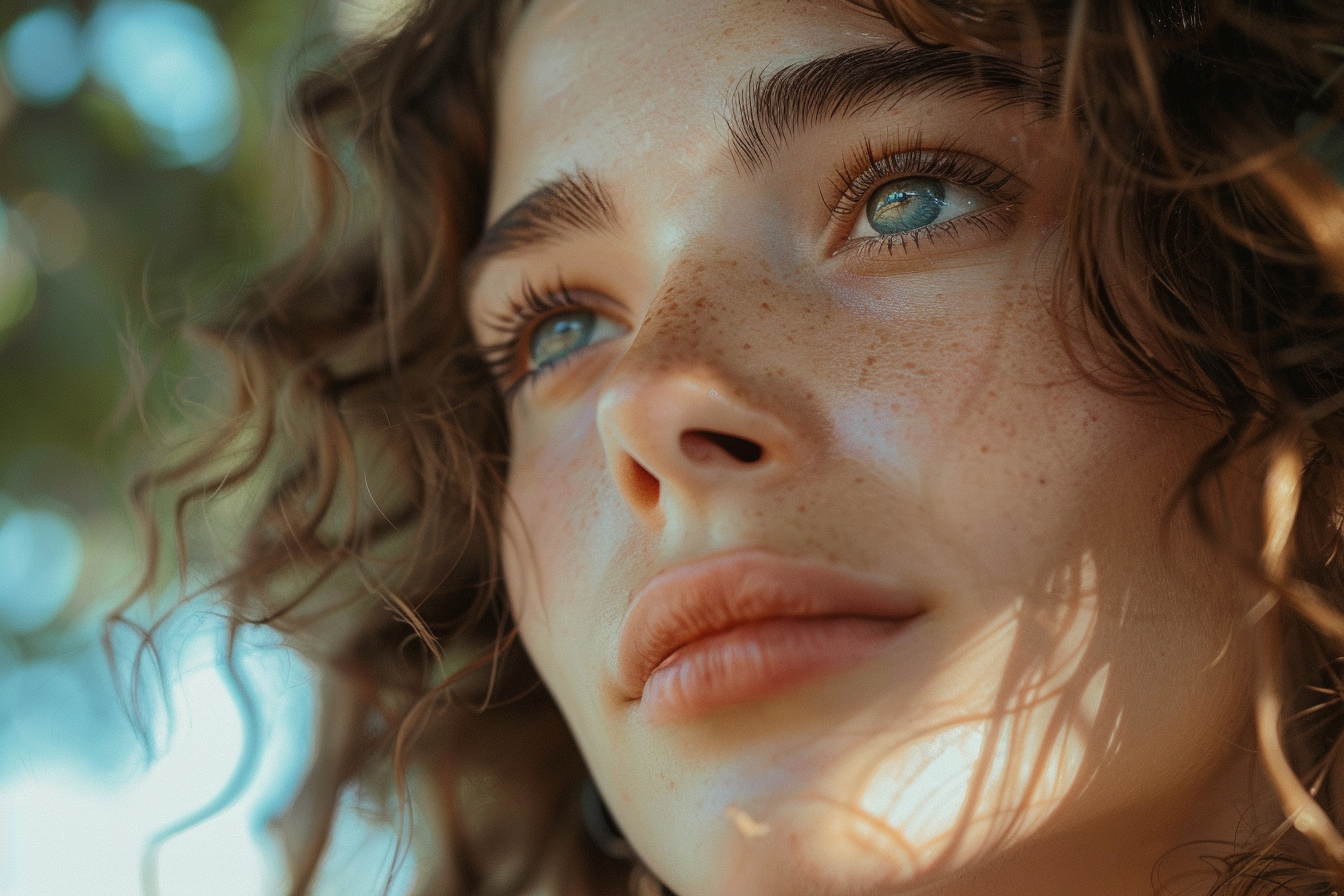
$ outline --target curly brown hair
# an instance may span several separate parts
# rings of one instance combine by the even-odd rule
[[[295,896],[310,891],[342,790],[355,783],[381,782],[402,806],[423,800],[429,832],[419,889],[428,893],[521,893],[548,879],[560,892],[607,892],[621,887],[630,867],[588,844],[578,818],[583,759],[515,641],[499,573],[497,527],[510,444],[499,393],[474,346],[460,291],[463,262],[482,235],[491,169],[496,64],[524,0],[422,0],[393,31],[348,50],[299,85],[295,106],[319,204],[307,249],[251,288],[229,312],[189,330],[231,373],[228,411],[135,485],[151,544],[143,595],[171,554],[183,570],[195,557],[191,515],[230,494],[257,502],[216,583],[235,624],[276,626],[322,670],[320,738],[307,781],[281,822]],[[1049,62],[1080,170],[1071,191],[1058,321],[1119,360],[1094,376],[1112,390],[1165,393],[1220,420],[1221,434],[1191,470],[1180,496],[1208,537],[1263,584],[1264,599],[1251,610],[1260,648],[1256,708],[1263,762],[1283,801],[1285,826],[1267,842],[1240,844],[1216,886],[1230,892],[1326,892],[1344,882],[1344,683],[1344,191],[1329,170],[1344,161],[1336,126],[1344,117],[1344,4],[1329,0],[874,0],[863,5],[917,44]],[[1257,459],[1265,512],[1254,546],[1234,537],[1224,471],[1245,458]],[[158,526],[152,508],[163,494],[175,501],[171,526]],[[1312,861],[1289,860],[1284,837],[1312,844]]]

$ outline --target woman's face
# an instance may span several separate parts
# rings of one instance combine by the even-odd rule
[[[1056,119],[1031,99],[1038,73],[1026,67],[902,44],[886,23],[838,0],[542,0],[531,5],[504,54],[489,231],[475,258],[470,296],[474,325],[509,397],[512,450],[504,549],[508,585],[525,646],[563,711],[618,822],[650,867],[679,894],[870,894],[935,883],[940,892],[1143,892],[1161,854],[1183,842],[1236,836],[1235,796],[1247,787],[1248,664],[1235,585],[1179,513],[1167,528],[1163,514],[1212,427],[1159,401],[1120,397],[1081,374],[1110,360],[1064,340],[1077,323],[1067,298],[1056,304],[1063,213],[1073,172]]]

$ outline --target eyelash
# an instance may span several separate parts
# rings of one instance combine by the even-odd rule
[[[972,223],[989,228],[1012,211],[1022,192],[1011,188],[1016,178],[996,165],[948,146],[933,149],[905,146],[879,151],[867,140],[835,173],[831,195],[826,202],[834,226],[853,227],[854,218],[874,188],[894,178],[920,176],[944,179],[959,186],[982,191],[998,203],[991,208],[908,233],[844,240],[834,252],[909,251],[911,241],[918,249],[921,240],[930,240],[938,235],[955,235],[960,224]],[[507,400],[537,376],[567,362],[573,355],[520,372],[519,347],[528,343],[537,327],[557,313],[589,307],[576,299],[558,276],[553,287],[540,288],[526,280],[509,302],[508,310],[494,315],[486,325],[502,335],[500,341],[480,347],[479,354]]]
[[[565,362],[569,356],[543,365],[533,370],[519,371],[519,347],[529,342],[537,327],[555,313],[588,307],[576,300],[562,279],[557,278],[553,287],[538,288],[530,281],[524,281],[517,294],[510,299],[508,310],[493,315],[485,324],[501,335],[501,339],[491,344],[480,346],[478,353],[491,375],[499,383],[507,400],[521,387],[539,374]]]
[[[907,233],[839,240],[834,252],[893,253],[898,250],[909,253],[911,242],[917,250],[922,242],[941,235],[956,235],[960,226],[972,223],[983,227],[1002,226],[1022,195],[1015,187],[1016,177],[996,165],[947,145],[931,148],[906,143],[878,149],[868,140],[835,171],[826,205],[834,223],[852,229],[855,217],[876,187],[893,179],[919,176],[943,179],[959,186],[981,191],[997,203],[990,208]]]

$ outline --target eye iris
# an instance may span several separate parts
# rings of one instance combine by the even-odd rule
[[[532,334],[529,343],[531,369],[536,369],[556,361],[571,353],[588,345],[591,340],[596,324],[596,317],[591,311],[576,310],[555,316],[541,323]]]
[[[946,191],[942,182],[934,178],[912,177],[891,181],[879,187],[867,204],[867,216],[870,224],[878,234],[891,234],[907,232],[927,226],[937,220],[946,204]]]

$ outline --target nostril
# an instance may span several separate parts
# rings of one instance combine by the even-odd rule
[[[693,430],[682,433],[681,442],[683,451],[693,460],[700,462],[712,460],[714,455],[720,452],[725,453],[741,463],[756,463],[763,457],[764,451],[759,444],[750,440],[723,433],[703,430]]]
[[[661,486],[658,478],[638,462],[631,458],[626,458],[624,479],[629,491],[631,499],[640,506],[651,507],[656,506],[659,500]]]

